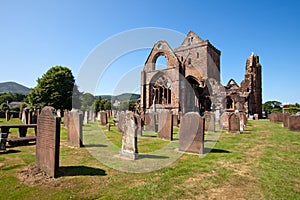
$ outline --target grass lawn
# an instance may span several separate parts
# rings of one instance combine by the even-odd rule
[[[210,133],[206,135],[206,147],[213,148],[203,156],[184,154],[170,163],[163,163],[168,166],[144,173],[130,173],[122,170],[134,163],[133,169],[143,170],[164,162],[170,158],[178,156],[178,127],[174,131],[174,141],[170,142],[158,139],[155,133],[144,132],[142,137],[138,137],[138,147],[141,158],[135,161],[126,161],[114,162],[120,160],[117,156],[121,146],[121,134],[117,132],[117,127],[111,125],[111,131],[107,132],[104,127],[94,122],[84,126],[84,142],[87,148],[72,148],[67,145],[67,130],[62,127],[61,132],[60,155],[60,170],[63,174],[56,179],[30,175],[24,177],[24,171],[34,167],[35,161],[35,145],[12,147],[8,147],[8,153],[0,153],[0,188],[1,192],[0,199],[300,199],[300,132],[292,132],[283,128],[280,123],[272,123],[268,121],[249,121],[243,134],[231,134],[226,132]],[[10,137],[17,136],[17,130],[11,129]],[[162,150],[170,153],[161,157]],[[6,123],[4,119],[0,119],[0,124]],[[12,123],[21,123],[17,120],[13,119]]]

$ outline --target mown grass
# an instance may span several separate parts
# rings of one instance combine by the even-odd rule
[[[35,145],[27,146],[9,147],[10,153],[0,154],[0,189],[6,195],[0,195],[0,199],[114,199],[249,199],[300,199],[300,157],[299,153],[300,147],[300,132],[291,132],[281,127],[281,124],[273,123],[266,121],[249,121],[244,134],[230,134],[223,131],[212,150],[203,156],[184,154],[173,163],[161,169],[146,173],[131,173],[119,171],[106,165],[93,156],[87,148],[72,148],[67,145],[67,132],[66,128],[61,128],[60,168],[64,175],[56,179],[52,179],[31,185],[26,184],[17,178],[19,171],[35,163]],[[110,132],[106,131],[104,126],[90,123],[84,127],[84,140],[90,135],[89,145],[101,135],[115,145],[117,149],[121,147],[121,133],[117,132],[117,127],[112,125]],[[161,140],[157,138],[155,133],[144,132],[142,137],[138,137],[138,149],[141,154],[155,151],[170,143],[169,141]],[[99,143],[95,147],[105,149],[104,141]],[[178,128],[176,131],[174,144],[178,144]],[[207,134],[206,139],[214,134]]]

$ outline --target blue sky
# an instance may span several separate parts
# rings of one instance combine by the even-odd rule
[[[74,77],[78,75],[83,64],[94,49],[106,40],[119,33],[132,29],[147,27],[160,27],[174,30],[186,34],[191,29],[202,38],[207,39],[221,51],[221,71],[222,83],[226,84],[229,79],[234,78],[239,84],[244,77],[246,59],[253,52],[260,56],[260,62],[263,68],[263,101],[274,100],[293,103],[300,102],[300,68],[298,63],[300,42],[300,3],[296,1],[261,1],[257,0],[247,1],[240,0],[180,1],[90,1],[69,0],[61,1],[13,1],[0,0],[0,55],[1,77],[0,82],[15,81],[28,87],[35,87],[37,79],[43,75],[50,67],[57,65],[67,66],[72,70]],[[127,54],[122,56],[112,63],[103,80],[98,80],[98,85],[93,94],[113,94],[116,83],[123,75],[139,66],[143,65],[150,51],[150,49]]]

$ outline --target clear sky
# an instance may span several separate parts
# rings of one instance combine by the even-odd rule
[[[51,66],[60,65],[69,67],[76,77],[85,61],[93,50],[100,44],[115,35],[131,29],[147,27],[160,27],[174,30],[186,34],[191,29],[202,38],[207,39],[222,52],[221,57],[221,71],[222,83],[226,84],[229,79],[234,78],[239,84],[244,77],[246,59],[253,52],[260,56],[263,73],[263,101],[274,100],[293,103],[300,102],[300,68],[299,63],[300,53],[299,49],[300,45],[300,1],[265,1],[259,0],[243,1],[235,0],[163,1],[126,1],[74,0],[30,1],[0,0],[0,57],[1,75],[0,82],[14,81],[29,87],[35,87],[37,79],[43,75]],[[113,94],[116,82],[124,73],[144,64],[150,51],[144,50],[136,53],[125,55],[112,64],[111,71],[104,82],[98,80],[98,86],[94,94]]]

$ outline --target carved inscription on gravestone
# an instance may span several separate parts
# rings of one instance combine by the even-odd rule
[[[48,106],[43,108],[37,122],[37,127],[36,150],[36,166],[46,173],[52,177],[57,177],[58,174],[59,164],[60,128],[60,122],[61,118],[57,117],[55,109]]]
[[[69,113],[68,138],[68,145],[74,147],[78,147],[78,148],[83,146],[82,137],[82,130],[83,120],[83,116],[81,112],[77,110],[73,110],[70,112]]]
[[[158,138],[164,139],[167,140],[173,140],[173,121],[172,114],[168,111],[160,111],[158,115]]]
[[[196,112],[188,112],[182,117],[180,130],[179,141],[179,150],[182,151],[200,154],[204,154],[204,128],[205,122],[203,118]]]
[[[124,130],[122,134],[122,146],[120,154],[123,156],[134,160],[138,158],[137,138],[137,126],[136,119],[133,113],[131,111],[130,113],[126,113],[126,116],[124,122],[125,122],[124,126]]]

